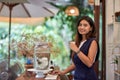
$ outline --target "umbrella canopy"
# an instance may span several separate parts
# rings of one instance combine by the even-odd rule
[[[11,29],[11,21],[13,17],[32,17],[30,18],[35,17],[46,17],[55,15],[58,10],[58,9],[52,6],[49,6],[51,5],[45,3],[46,0],[5,0],[0,0],[1,4],[0,2],[0,15],[3,17],[7,16],[9,19],[9,31],[8,38],[9,36],[8,53],[8,69],[10,66],[10,47],[11,39],[10,41]],[[36,1],[36,3],[38,3],[38,1],[40,6],[40,3],[44,4],[42,7],[34,4],[35,2]],[[33,5],[32,3],[33,1]]]
[[[0,2],[9,3],[25,3],[29,1],[25,0],[0,0]]]
[[[53,16],[57,13],[59,9],[54,7],[55,6],[52,6],[49,4],[42,6],[35,5],[31,3],[23,3],[25,4],[22,3],[20,4],[15,6],[12,10],[12,18],[16,17],[14,18],[19,17],[19,18],[22,17],[46,17]],[[0,3],[0,16],[8,17],[9,15],[9,7],[2,3]]]

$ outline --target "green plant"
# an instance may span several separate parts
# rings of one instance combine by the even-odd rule
[[[51,36],[53,35],[45,35],[38,33],[25,33],[27,34],[22,34],[20,38],[20,39],[17,40],[13,39],[12,40],[12,45],[11,46],[12,50],[18,51],[17,52],[19,56],[22,55],[25,57],[29,56],[32,57],[33,57],[35,44],[38,42],[47,42],[49,47],[50,47],[50,51],[53,55],[57,55],[55,54],[59,53],[60,50],[59,49],[57,45],[56,47],[56,40]]]
[[[112,61],[113,64],[118,64],[118,57],[116,55],[113,59],[113,63]]]

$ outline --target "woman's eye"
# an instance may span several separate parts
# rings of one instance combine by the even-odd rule
[[[88,25],[86,24],[79,24],[79,26],[87,27],[86,26]]]
[[[79,24],[79,26],[82,26],[82,24]]]
[[[88,25],[86,24],[82,25],[86,27]]]

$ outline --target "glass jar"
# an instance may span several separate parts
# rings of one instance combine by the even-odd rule
[[[35,46],[34,51],[34,65],[35,69],[40,70],[45,70],[49,68],[50,52],[50,47],[49,49],[48,43],[44,42],[39,42],[41,43],[37,43]]]

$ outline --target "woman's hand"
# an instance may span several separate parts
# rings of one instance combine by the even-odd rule
[[[60,75],[64,75],[64,71],[56,70],[54,70],[51,74],[55,75],[54,74]]]
[[[76,46],[75,42],[71,41],[73,42],[70,42],[70,49],[75,52],[76,52],[80,49]]]

